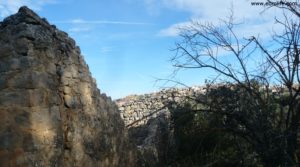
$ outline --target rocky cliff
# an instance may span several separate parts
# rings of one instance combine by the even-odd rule
[[[91,166],[112,167],[134,166],[134,154],[128,141],[123,122],[117,110],[117,106],[104,94],[99,91],[80,52],[74,41],[64,32],[60,31],[26,7],[22,7],[17,14],[10,16],[0,23],[0,141],[0,166],[6,167],[11,166],[39,166],[87,167]]]

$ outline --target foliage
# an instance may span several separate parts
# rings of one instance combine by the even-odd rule
[[[272,6],[283,10],[283,20],[275,19],[276,23],[282,26],[284,33],[275,32],[273,38],[273,46],[269,47],[257,37],[252,36],[248,38],[238,37],[234,32],[235,23],[232,16],[219,27],[209,23],[204,24],[193,21],[192,26],[183,28],[181,33],[182,41],[176,45],[176,54],[173,59],[174,66],[180,69],[211,69],[219,76],[208,85],[206,97],[192,99],[197,104],[202,104],[202,108],[185,106],[181,115],[183,123],[177,122],[181,119],[174,116],[175,131],[180,141],[185,141],[191,145],[180,144],[178,149],[184,153],[201,158],[198,162],[195,157],[192,162],[201,163],[224,161],[224,157],[237,165],[245,166],[246,160],[249,156],[266,166],[298,166],[300,155],[299,145],[300,115],[300,72],[299,68],[300,38],[300,6]],[[225,52],[226,59],[219,54],[221,49]],[[220,141],[229,143],[228,148],[223,142],[220,148]],[[198,118],[200,112],[204,114],[203,119]],[[196,147],[196,152],[191,152]],[[232,143],[240,143],[235,145]]]
[[[223,126],[224,120],[223,116],[215,113],[195,112],[194,106],[192,106],[188,102],[186,105],[172,109],[172,119],[174,127],[174,137],[176,141],[177,151],[177,155],[172,166],[185,166],[189,167],[198,166],[253,166],[257,165],[256,155],[251,153],[250,147],[245,140],[234,134],[227,131]]]

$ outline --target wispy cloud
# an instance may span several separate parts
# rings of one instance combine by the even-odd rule
[[[199,3],[200,0],[144,0],[144,3],[149,14],[153,15],[157,15],[161,13],[161,11],[165,8],[188,11],[194,13],[199,13],[199,11],[201,11]]]
[[[178,36],[179,35],[181,30],[184,28],[186,28],[192,26],[191,22],[183,22],[179,23],[176,23],[165,29],[161,30],[158,32],[158,36],[174,37]]]
[[[41,10],[44,5],[49,4],[57,3],[57,1],[55,0],[0,0],[0,17],[2,18],[7,17],[7,16],[17,12],[20,7],[25,5],[29,7],[34,10],[38,10],[37,11]]]
[[[142,22],[138,22],[122,21],[117,21],[101,20],[90,20],[76,19],[72,19],[74,20],[62,21],[55,21],[55,23],[68,24],[109,24],[126,25],[151,25],[151,23]]]
[[[106,55],[111,52],[113,51],[113,47],[109,46],[104,46],[100,48],[100,52],[102,55]]]
[[[71,33],[74,33],[87,32],[91,31],[97,27],[99,25],[115,25],[134,26],[144,26],[151,25],[150,23],[142,22],[136,22],[122,21],[118,21],[100,20],[93,20],[75,19],[71,19],[73,20],[59,21],[55,21],[52,23],[57,24],[67,24],[71,26],[72,27],[67,30]]]
[[[71,28],[67,31],[76,33],[81,32],[86,32],[91,30],[91,28],[89,27],[73,27]]]
[[[158,15],[160,14],[162,9],[164,6],[163,1],[159,0],[144,0],[145,5],[148,13],[152,15]]]
[[[234,18],[234,22],[243,24],[246,26],[238,26],[237,32],[241,35],[255,35],[258,33],[265,37],[274,29],[279,29],[274,24],[274,19],[275,15],[278,19],[278,14],[280,15],[282,11],[278,9],[273,8],[265,11],[264,7],[260,6],[251,6],[251,1],[247,0],[233,0],[229,1],[219,0],[210,1],[188,0],[163,0],[165,6],[174,10],[181,10],[190,12],[191,14],[189,19],[198,21],[196,22],[219,24],[221,18],[226,20],[226,16],[229,16],[232,8]],[[184,27],[191,23],[187,21],[175,23],[166,28],[161,30],[158,34],[161,36],[177,36],[180,31],[179,27]]]

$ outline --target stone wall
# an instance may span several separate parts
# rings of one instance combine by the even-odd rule
[[[10,16],[0,23],[0,141],[0,166],[6,167],[13,166],[41,166],[88,167],[94,166],[109,167],[127,167],[135,166],[135,153],[127,138],[127,133],[115,103],[109,98],[98,90],[96,84],[89,71],[88,67],[80,53],[80,49],[76,46],[75,41],[64,32],[60,31],[26,7],[22,7],[17,14]]]
[[[139,126],[147,124],[148,120],[155,118],[162,114],[164,114],[168,117],[170,114],[168,109],[169,105],[174,103],[178,104],[182,103],[186,100],[186,97],[195,97],[200,94],[204,94],[206,92],[206,88],[201,86],[194,86],[196,87],[184,88],[178,88],[164,89],[158,92],[142,95],[134,95],[128,96],[122,99],[118,99],[115,101],[118,105],[121,116],[125,123],[128,127],[135,126]]]
[[[158,166],[167,166],[169,161],[171,161],[176,151],[176,146],[173,131],[172,123],[170,117],[171,115],[170,110],[182,104],[182,105],[188,100],[187,97],[195,97],[206,92],[204,87],[193,87],[191,88],[184,88],[180,89],[176,88],[170,89],[165,89],[155,93],[143,95],[134,95],[126,97],[125,98],[116,100],[121,115],[129,131],[129,137],[136,145],[138,149],[138,162],[139,166],[147,167]]]
[[[170,115],[168,108],[172,105],[184,104],[184,101],[189,100],[186,98],[195,98],[206,93],[208,86],[193,86],[195,87],[183,88],[178,88],[164,89],[158,92],[148,94],[140,95],[131,95],[124,98],[115,100],[115,101],[118,106],[121,117],[124,121],[127,127],[133,127],[137,126],[146,125],[149,119],[157,118],[161,114]],[[282,86],[275,85],[268,88],[271,93],[275,95],[283,92],[288,90]],[[209,89],[215,89],[222,86],[230,87],[231,86],[221,83],[219,84],[210,85]],[[266,89],[265,87],[258,88],[262,91]],[[300,85],[293,85],[293,87],[298,88]],[[231,85],[233,87],[235,85]]]
[[[142,95],[133,95],[125,97],[126,98],[116,100],[121,116],[125,123],[129,131],[129,138],[137,145],[139,158],[138,164],[141,166],[145,166],[149,167],[154,166],[167,166],[172,163],[172,159],[176,154],[176,140],[174,136],[174,128],[172,125],[172,121],[170,118],[172,110],[187,104],[193,105],[193,108],[201,109],[201,104],[197,103],[197,100],[204,100],[207,89],[216,89],[224,86],[233,89],[235,85],[229,85],[221,83],[208,86],[197,86],[189,88],[180,88],[165,89],[154,93]],[[272,95],[277,95],[284,92],[284,88],[281,86],[272,86],[267,89],[274,94]],[[266,87],[260,87],[259,90],[266,91]],[[300,85],[294,85],[295,88]]]

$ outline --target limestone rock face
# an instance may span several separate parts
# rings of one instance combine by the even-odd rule
[[[119,167],[134,166],[135,154],[128,142],[123,122],[119,115],[116,105],[105,94],[101,94],[92,78],[87,65],[80,54],[80,50],[72,39],[65,33],[60,31],[26,7],[22,7],[17,14],[10,16],[0,23],[0,141],[0,166],[6,167],[13,166],[41,166],[84,167],[96,166],[107,167]]]

